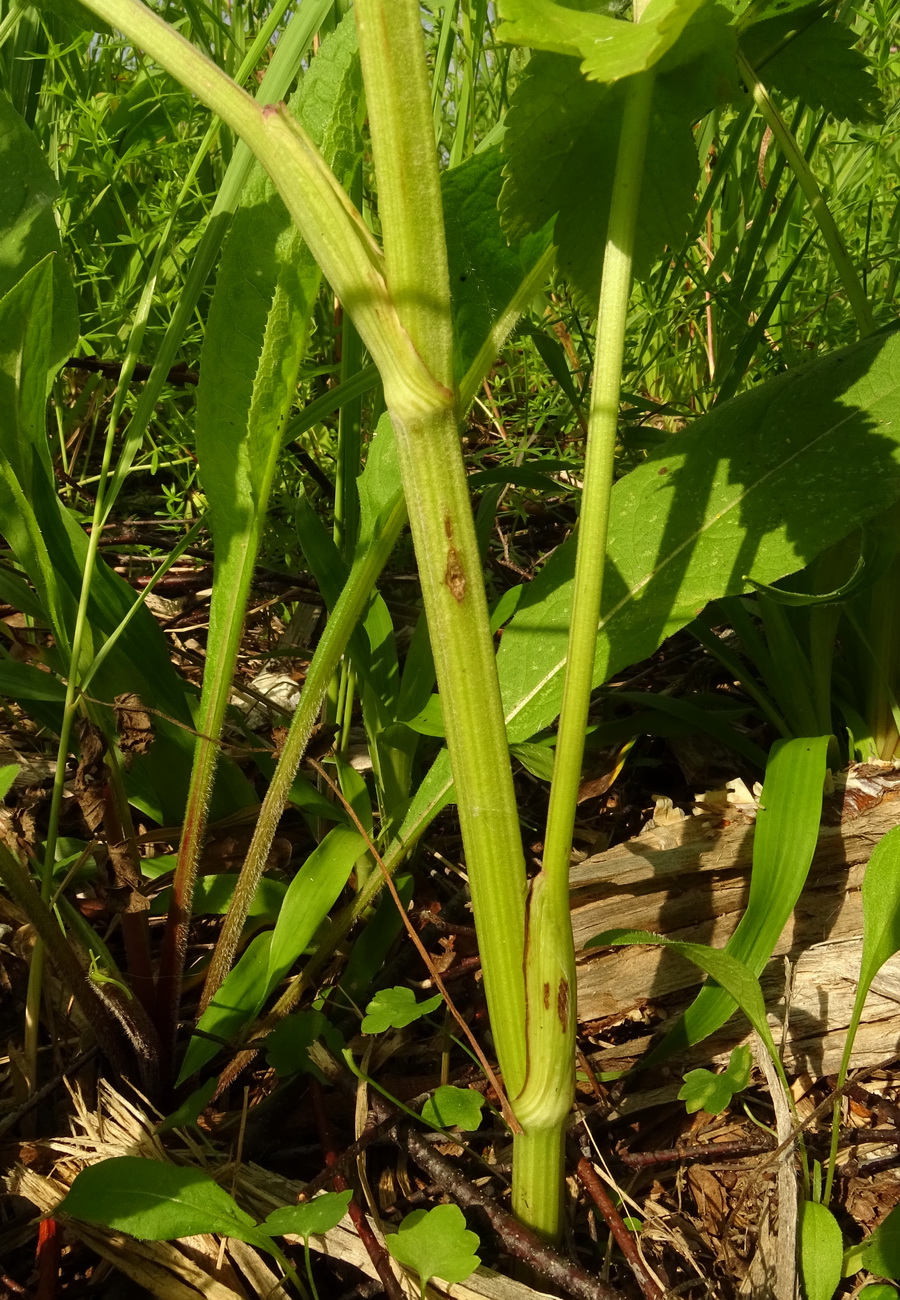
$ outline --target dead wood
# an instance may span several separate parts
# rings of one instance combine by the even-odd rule
[[[614,1022],[637,1011],[661,1004],[683,1006],[702,977],[693,966],[670,951],[647,947],[587,952],[584,945],[597,933],[613,927],[640,928],[683,940],[723,946],[738,924],[746,900],[752,859],[752,812],[671,819],[571,869],[571,911],[579,962],[578,1001],[580,1023]],[[790,1071],[818,1076],[837,1070],[855,993],[862,937],[861,883],[870,854],[881,837],[900,822],[900,773],[890,765],[856,765],[828,800],[808,884],[761,980],[777,1042],[785,1006],[785,957],[792,966],[785,1062]],[[900,957],[885,965],[874,983],[856,1041],[852,1064],[859,1069],[900,1056]],[[739,1039],[732,1025],[729,1045]]]

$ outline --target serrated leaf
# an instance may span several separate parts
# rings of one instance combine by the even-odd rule
[[[437,1009],[443,1000],[440,994],[418,1003],[412,990],[402,986],[396,986],[389,989],[379,991],[369,1003],[361,1027],[363,1033],[371,1034],[380,1033],[392,1028],[403,1028]]]
[[[604,14],[566,7],[549,0],[500,0],[499,11],[504,21],[498,30],[499,40],[539,50],[582,58],[581,72],[590,79],[611,83],[647,70],[659,61],[676,43],[689,19],[709,0],[651,0],[639,23],[616,19]]]
[[[422,1297],[431,1278],[438,1278],[449,1283],[463,1283],[478,1267],[480,1259],[477,1253],[479,1242],[477,1235],[466,1228],[465,1219],[458,1205],[438,1205],[431,1211],[417,1210],[405,1218],[396,1234],[386,1237],[386,1245],[393,1258],[419,1275]]]
[[[841,1279],[842,1271],[843,1245],[840,1226],[831,1211],[824,1204],[809,1201],[801,1208],[799,1249],[801,1274],[806,1300],[831,1300]]]
[[[352,1195],[351,1190],[338,1193],[327,1193],[317,1196],[310,1202],[282,1207],[273,1211],[258,1228],[271,1236],[296,1235],[306,1239],[312,1235],[326,1233],[338,1225],[344,1217]]]
[[[798,99],[811,106],[823,109],[838,118],[853,121],[881,121],[882,115],[878,89],[868,59],[855,47],[858,37],[850,28],[828,15],[821,15],[780,48],[797,24],[797,14],[788,14],[751,25],[741,36],[740,47],[765,84],[773,87],[789,98]]]
[[[512,98],[503,145],[505,182],[499,202],[505,229],[513,239],[542,228],[556,216],[552,238],[558,249],[557,263],[589,312],[596,310],[624,99],[624,86],[593,83],[583,77],[575,60],[547,53],[534,56]],[[678,245],[686,233],[692,213],[699,166],[691,128],[696,119],[733,96],[737,86],[734,56],[737,41],[726,11],[717,4],[703,8],[685,28],[680,43],[663,58],[657,74],[637,221],[634,266],[636,278],[644,278],[665,246]]]
[[[744,1090],[749,1082],[751,1066],[751,1051],[748,1045],[739,1045],[733,1049],[727,1069],[719,1074],[701,1068],[687,1072],[677,1098],[685,1102],[687,1113],[692,1114],[701,1109],[712,1115],[720,1114],[731,1102],[734,1095]]]
[[[448,1085],[442,1085],[436,1091],[433,1096],[426,1101],[421,1112],[424,1121],[440,1128],[457,1127],[465,1131],[475,1131],[480,1126],[484,1099],[479,1093],[471,1089],[463,1089]]]
[[[84,1222],[100,1224],[145,1240],[168,1240],[205,1233],[213,1233],[259,1244],[259,1237],[253,1218],[241,1209],[227,1192],[200,1170],[137,1157],[121,1156],[100,1162],[79,1173],[67,1195],[58,1206],[59,1210]]]
[[[455,361],[459,379],[466,373],[495,321],[512,300],[526,274],[533,268],[549,243],[549,231],[528,235],[510,245],[501,229],[498,204],[502,183],[502,156],[498,147],[474,155],[461,165],[441,173],[441,184],[454,319]]]

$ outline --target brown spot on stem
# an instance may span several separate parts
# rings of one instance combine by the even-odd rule
[[[549,1009],[550,1001],[550,986],[548,982],[543,983],[543,1000],[545,1009]]]
[[[557,1014],[564,1032],[568,1031],[569,1017],[569,987],[567,979],[563,978],[560,982],[557,995]]]
[[[445,516],[444,523],[444,528],[447,539],[452,538],[453,534],[453,524],[451,516],[449,514]]]
[[[449,546],[447,556],[447,565],[445,575],[445,581],[452,595],[457,602],[461,603],[465,597],[466,583],[464,571],[457,551],[455,547]]]

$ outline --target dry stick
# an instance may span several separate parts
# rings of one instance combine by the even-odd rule
[[[663,1293],[648,1272],[638,1252],[635,1241],[625,1225],[617,1209],[589,1159],[582,1155],[576,1166],[576,1174],[602,1215],[612,1235],[623,1254],[646,1300],[663,1300]]]
[[[317,772],[337,797],[352,820],[378,865],[403,923],[412,941],[451,1013],[469,1042],[486,1076],[497,1094],[504,1119],[512,1132],[521,1132],[521,1128],[514,1116],[499,1079],[489,1063],[475,1037],[451,998],[442,979],[415,930],[383,860],[357,815],[338,787],[317,760],[308,757],[308,762]]]
[[[549,1283],[560,1287],[576,1300],[624,1300],[622,1292],[589,1273],[579,1265],[558,1252],[502,1208],[482,1190],[460,1174],[452,1162],[432,1148],[425,1138],[408,1124],[400,1122],[397,1129],[398,1140],[424,1172],[463,1207],[482,1209],[509,1255],[524,1262]],[[378,1099],[373,1097],[373,1109],[380,1108]]]
[[[348,1207],[348,1211],[362,1243],[365,1247],[389,1300],[406,1300],[403,1290],[393,1271],[388,1254],[374,1233],[353,1191]],[[314,1114],[329,1176],[336,1192],[352,1190],[350,1185],[339,1170],[330,1125],[324,1108],[321,1085],[317,1079],[311,1078],[310,1085]]]

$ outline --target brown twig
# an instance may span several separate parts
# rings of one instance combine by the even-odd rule
[[[404,1292],[393,1271],[388,1254],[376,1237],[353,1192],[348,1207],[348,1212],[381,1282],[388,1300],[405,1300]],[[330,1126],[323,1102],[321,1086],[317,1079],[311,1078],[310,1085],[314,1113],[326,1164],[331,1171],[331,1178],[335,1191],[340,1192],[352,1189],[338,1168]]]
[[[399,1123],[397,1129],[397,1138],[424,1172],[464,1208],[478,1208],[483,1211],[510,1256],[525,1263],[549,1283],[562,1289],[576,1300],[623,1300],[622,1292],[589,1273],[578,1264],[555,1250],[515,1219],[482,1190],[466,1179],[451,1161],[435,1150],[420,1133],[407,1123]],[[378,1100],[373,1098],[373,1105],[378,1106]]]
[[[757,1142],[737,1141],[721,1143],[688,1144],[677,1147],[646,1152],[617,1151],[617,1157],[627,1169],[639,1170],[686,1161],[717,1160],[721,1158],[734,1158],[749,1157],[773,1151],[775,1144],[774,1139],[767,1140],[761,1137]]]
[[[576,1174],[603,1217],[615,1241],[625,1258],[646,1300],[663,1300],[663,1293],[647,1270],[639,1254],[635,1241],[625,1225],[617,1209],[589,1159],[582,1155],[576,1166]]]
[[[99,373],[111,378],[119,379],[125,363],[94,357],[72,357],[64,365],[63,369],[75,369],[93,373]],[[188,369],[184,363],[179,363],[170,369],[167,375],[167,382],[175,386],[194,385],[199,384],[199,373]],[[132,382],[144,381],[150,377],[152,366],[145,363],[134,363],[131,378]]]

